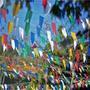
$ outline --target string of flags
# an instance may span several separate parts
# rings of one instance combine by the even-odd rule
[[[89,33],[90,27],[90,16],[89,11],[90,13],[90,8],[89,1],[76,1],[78,0],[68,1],[56,0],[52,1],[46,0],[42,0],[38,1],[34,0],[0,0],[0,54],[0,90],[37,90],[61,90],[86,89],[90,90],[90,31]]]

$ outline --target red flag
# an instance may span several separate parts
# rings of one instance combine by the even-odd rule
[[[44,8],[45,9],[47,5],[47,0],[42,0],[42,4]]]
[[[57,34],[56,33],[56,26],[55,22],[52,22],[52,29],[53,33]]]
[[[77,63],[80,59],[80,54],[78,50],[75,52],[75,56]]]
[[[2,15],[6,23],[6,19],[7,11],[5,8],[2,8],[0,11],[0,12]]]

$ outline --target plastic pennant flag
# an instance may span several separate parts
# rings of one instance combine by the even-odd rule
[[[86,22],[88,25],[90,29],[90,20],[86,18]]]
[[[34,48],[35,57],[39,57],[39,55],[38,48]]]
[[[77,44],[77,40],[74,40],[74,51],[76,48]]]
[[[9,22],[8,23],[8,33],[10,36],[11,31],[12,33],[13,27],[13,22],[11,21]]]
[[[39,51],[40,57],[44,56],[43,55],[43,53],[40,49]]]
[[[79,61],[80,59],[80,54],[78,50],[76,50],[75,55],[76,61]]]
[[[3,17],[5,22],[6,22],[7,10],[8,9],[2,8],[0,9],[0,13]]]
[[[62,31],[62,33],[65,39],[66,37],[67,39],[67,33],[65,28],[63,26]]]
[[[88,46],[88,56],[90,56],[90,46]]]
[[[64,58],[62,61],[64,68],[65,70],[66,68],[66,62]]]
[[[15,49],[15,42],[12,38],[11,41],[11,45],[13,49],[14,51]]]
[[[22,39],[24,39],[24,29],[20,27],[19,28],[19,34]]]
[[[54,43],[55,42],[51,41],[50,42],[52,53],[54,50]]]
[[[82,53],[83,57],[83,61],[85,64],[86,60],[86,54],[84,53]]]
[[[83,50],[83,45],[81,43],[80,46],[81,50]]]
[[[56,26],[55,22],[52,22],[52,30],[55,35],[56,33]]]
[[[73,16],[70,15],[69,18],[71,23],[74,25],[75,21]]]
[[[39,24],[41,29],[43,24],[44,20],[44,17],[43,16],[39,16]]]
[[[40,33],[41,29],[38,25],[37,27],[37,36],[40,37]]]
[[[30,22],[26,22],[25,27],[25,34],[28,35],[29,35],[30,27]]]
[[[3,46],[3,51],[4,53],[6,49],[7,51],[7,47],[4,43]]]
[[[35,33],[31,32],[31,36],[30,34],[31,38],[30,36],[31,40],[32,45],[33,44],[35,40]]]
[[[32,11],[28,9],[26,15],[25,19],[26,23],[30,23],[32,15]]]
[[[72,52],[72,48],[70,48],[69,51],[69,56],[72,57],[73,56]]]
[[[81,19],[82,26],[85,31],[86,26],[84,21],[82,20]]]
[[[71,61],[69,61],[70,66],[70,70],[74,69],[73,68],[73,62]]]
[[[16,3],[18,4],[14,3],[13,8],[13,16],[16,16],[18,13],[20,9],[20,5],[21,7],[20,3]]]
[[[59,62],[59,57],[57,56],[55,56],[56,63],[59,65],[60,61]]]
[[[0,0],[0,8],[3,6],[4,2],[4,0]]]
[[[47,31],[47,37],[50,43],[51,39],[51,32],[49,31]]]
[[[71,37],[72,35],[73,40],[77,40],[76,33],[75,32],[71,32]]]
[[[48,2],[48,0],[42,0],[42,4],[44,8],[45,10]]]
[[[6,46],[7,43],[8,35],[4,34],[3,33],[2,38],[1,42],[2,40],[2,45],[5,44]]]
[[[18,49],[18,44],[19,44],[17,39],[14,39],[16,49],[17,47]]]
[[[80,38],[80,42],[83,46],[85,42],[85,36],[84,35]]]

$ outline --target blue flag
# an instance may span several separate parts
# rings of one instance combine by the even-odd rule
[[[44,17],[40,16],[39,19],[39,24],[42,29],[42,27],[44,19]]]
[[[35,33],[31,32],[31,36],[30,34],[31,38],[30,36],[31,42],[33,44],[35,40]]]
[[[40,37],[40,33],[41,29],[38,25],[37,27],[37,36]]]
[[[88,48],[88,56],[90,56],[90,45]]]
[[[18,49],[18,40],[16,39],[14,39],[16,49],[17,47]]]

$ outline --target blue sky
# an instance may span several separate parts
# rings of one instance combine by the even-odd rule
[[[40,14],[42,16],[44,16],[45,13],[42,6],[42,2],[41,1],[43,0],[33,0],[35,1],[31,3],[31,9],[33,13],[32,12],[32,16],[30,24],[30,32],[32,32],[36,33],[36,27],[38,26],[39,22],[39,18]],[[19,19],[18,26],[15,32],[14,28],[13,31],[11,35],[8,37],[10,38],[15,35],[16,35],[17,39],[20,40],[18,36],[18,28],[21,27],[24,29],[25,27],[25,18],[27,10],[25,3],[24,4],[23,8],[19,11],[19,12],[17,16]],[[4,29],[1,33],[0,31],[0,36],[5,33],[7,34],[8,33],[8,29],[7,26],[9,21],[13,21],[14,23],[14,17],[12,15],[13,5],[15,0],[11,0],[11,4],[12,5],[8,6],[8,12],[6,22],[4,22],[4,20],[1,15],[1,18],[0,27],[4,27]],[[54,20],[57,26],[57,28],[58,30],[58,26],[61,24],[65,27],[68,32],[69,30],[69,29],[71,25],[71,24],[67,16],[66,16],[63,18],[57,19],[59,18],[54,17],[53,22]],[[42,37],[43,35],[46,39],[47,41],[46,30],[44,30],[45,23],[46,21],[50,24],[49,25],[51,31],[51,24],[52,20],[51,18],[51,14],[49,13],[44,19],[44,21],[41,34],[42,34]],[[82,26],[77,24],[76,22],[73,28],[73,31],[76,32],[79,30],[83,30]],[[87,11],[86,13],[83,9],[81,18],[84,20],[87,16]],[[47,0],[51,3],[51,7],[55,2],[55,0]],[[40,42],[39,37],[38,39],[36,34],[35,36],[37,42],[38,41],[39,44]],[[52,32],[52,37],[54,37],[53,33]],[[30,40],[29,42],[31,43]]]

